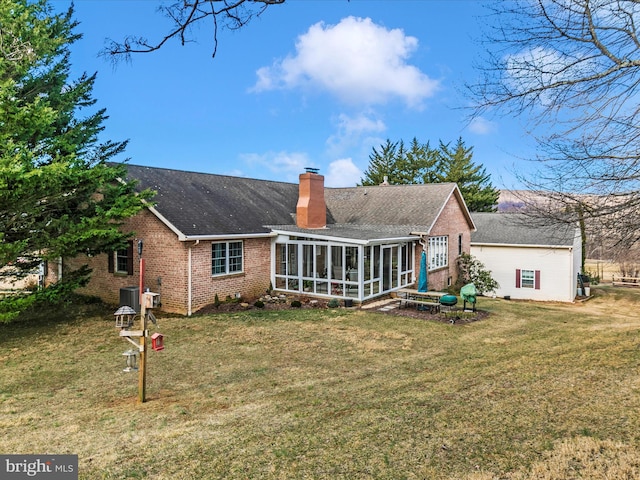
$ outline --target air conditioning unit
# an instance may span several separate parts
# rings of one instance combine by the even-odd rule
[[[138,314],[140,311],[140,295],[138,286],[132,286],[128,287],[124,287],[120,289],[120,299],[119,306],[128,306],[134,309]]]

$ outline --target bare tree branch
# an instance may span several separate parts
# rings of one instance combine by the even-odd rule
[[[159,12],[169,19],[171,24],[166,34],[158,40],[150,41],[145,36],[131,35],[120,41],[109,39],[107,48],[100,53],[104,56],[110,57],[115,61],[122,59],[130,59],[132,54],[153,52],[159,50],[169,41],[177,38],[183,46],[190,41],[190,35],[192,27],[208,18],[212,18],[213,40],[213,47],[212,58],[216,55],[218,44],[218,28],[223,27],[232,30],[239,29],[248,24],[252,19],[261,15],[269,6],[283,4],[286,0],[182,0],[158,8]]]
[[[640,205],[640,44],[636,27],[640,22],[640,0],[515,0],[494,2],[490,8],[493,19],[484,39],[488,54],[479,68],[482,80],[468,87],[476,104],[475,115],[494,114],[528,118],[527,126],[539,145],[534,159],[539,168],[534,175],[521,173],[516,177],[527,190],[520,202],[528,208],[531,221],[587,222],[587,232],[606,232],[610,249],[628,249],[640,239],[640,228],[636,220]]]

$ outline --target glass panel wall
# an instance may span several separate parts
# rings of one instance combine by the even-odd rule
[[[414,277],[413,242],[405,242],[388,245],[358,245],[292,237],[288,240],[275,242],[275,261],[274,284],[276,289],[293,292],[303,292],[334,297],[364,300],[389,292],[410,284]]]

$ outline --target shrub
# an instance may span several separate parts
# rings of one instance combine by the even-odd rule
[[[265,305],[263,301],[259,300],[257,300],[254,304],[255,307],[260,308],[264,308]]]
[[[334,298],[330,299],[327,305],[330,308],[338,308],[340,305],[339,300]]]
[[[300,301],[298,300],[293,300],[291,303],[291,307],[296,308],[300,308],[302,305]]]
[[[490,270],[486,270],[485,265],[473,256],[467,253],[462,253],[458,260],[458,270],[459,274],[456,286],[458,290],[466,284],[473,283],[477,290],[478,294],[483,294],[494,291],[499,287],[498,282],[492,278]]]

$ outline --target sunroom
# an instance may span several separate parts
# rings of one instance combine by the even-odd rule
[[[408,234],[408,228],[396,227],[387,229],[332,225],[324,229],[298,229],[294,227],[272,227],[277,236],[272,243],[272,285],[279,291],[337,298],[350,298],[360,302],[386,294],[415,283],[416,275],[416,247],[419,236]]]

